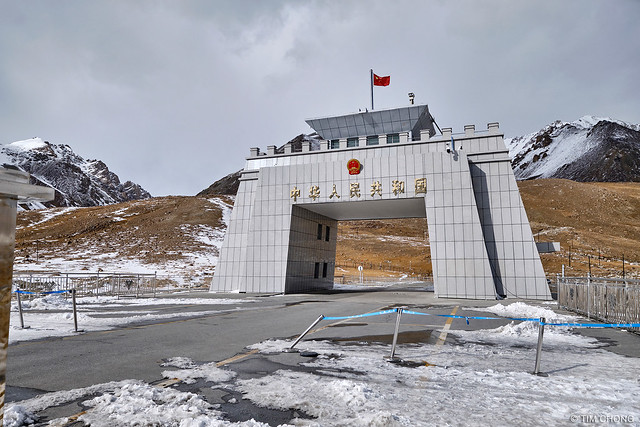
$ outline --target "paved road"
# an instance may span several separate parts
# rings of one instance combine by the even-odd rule
[[[259,301],[242,303],[237,306],[221,305],[218,300],[227,297],[214,294],[191,294],[192,298],[210,298],[210,305],[167,305],[151,306],[144,308],[160,312],[200,312],[219,310],[214,314],[205,314],[197,317],[150,322],[101,332],[91,332],[63,338],[55,338],[19,343],[9,347],[7,375],[7,401],[20,400],[50,391],[66,390],[124,379],[138,379],[150,383],[161,381],[164,367],[159,366],[164,360],[178,356],[188,357],[200,363],[218,362],[245,352],[247,346],[272,338],[289,338],[298,335],[320,315],[335,316],[365,313],[402,305],[417,311],[428,311],[437,314],[451,314],[455,309],[459,315],[479,316],[482,312],[466,310],[470,307],[485,307],[496,304],[496,301],[436,300],[432,293],[413,288],[392,287],[372,292],[343,292],[280,296],[229,295],[228,298],[245,298]],[[325,321],[319,325],[321,329],[309,338],[390,342],[395,324],[396,314],[390,314],[345,322]],[[403,318],[400,342],[420,342],[438,340],[440,332],[432,334],[432,330],[440,330],[448,319],[434,316],[408,316]],[[627,352],[637,354],[640,338],[627,333],[612,331],[598,331],[596,335],[611,341],[623,355]],[[508,320],[494,320],[466,325],[465,320],[455,320],[451,327],[458,329],[493,328],[506,324]],[[237,361],[238,366],[243,364],[251,371],[259,356],[250,356]],[[76,407],[58,408],[65,415],[71,415]],[[274,415],[276,421],[283,422],[293,415],[287,415],[280,419]],[[236,412],[243,408],[234,406]],[[122,312],[122,306],[114,309]],[[221,395],[212,398],[222,399]],[[54,413],[50,417],[61,415]]]

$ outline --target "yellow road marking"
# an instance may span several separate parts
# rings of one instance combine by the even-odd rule
[[[217,368],[218,367],[223,366],[237,361],[259,352],[259,350],[257,349],[253,349],[248,352],[240,354],[234,356],[224,360],[216,363]]]
[[[436,344],[436,346],[442,346],[445,342],[447,335],[452,323],[453,319],[454,318],[449,318],[445,324]],[[457,311],[459,308],[459,306],[455,306],[450,315],[455,315]]]

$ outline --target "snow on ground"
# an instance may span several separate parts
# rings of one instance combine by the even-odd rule
[[[495,344],[500,343],[507,344],[516,338],[521,344],[533,345],[537,343],[539,331],[539,322],[512,322],[496,329],[486,330],[481,329],[472,331],[452,330],[451,333],[468,342],[481,342]],[[518,302],[507,305],[499,304],[486,308],[470,308],[474,310],[492,313],[502,317],[539,319],[544,317],[546,322],[555,323],[569,323],[577,321],[577,316],[559,314],[548,308],[532,306],[522,302]],[[550,326],[545,326],[544,333],[544,342],[546,346],[567,346],[571,345],[584,346],[597,346],[597,339],[588,338],[573,334],[571,328]]]
[[[316,418],[310,419],[298,418],[291,421],[297,426],[412,426],[435,425],[570,425],[584,416],[621,417],[632,423],[640,421],[640,359],[621,356],[596,347],[594,340],[569,333],[545,332],[542,369],[549,377],[531,375],[535,359],[535,345],[503,328],[481,331],[474,341],[443,345],[415,344],[398,346],[396,355],[413,363],[391,364],[382,359],[389,354],[389,345],[303,341],[297,347],[320,353],[317,358],[300,360],[305,369],[283,369],[253,378],[238,378],[231,369],[219,369],[213,364],[198,366],[188,358],[172,358],[164,365],[178,367],[179,371],[165,371],[164,376],[184,378],[186,382],[205,377],[216,388],[222,386],[235,389],[255,405],[285,410],[297,410]],[[264,425],[253,421],[235,424],[224,421],[219,408],[208,403],[200,396],[171,389],[158,389],[138,381],[124,381],[64,392],[51,393],[10,405],[5,418],[10,426],[22,425],[19,420],[34,419],[36,411],[84,396],[93,398],[82,403],[90,409],[80,420],[95,426],[117,425],[200,426],[227,425]],[[517,303],[490,307],[488,311],[508,316],[554,318],[548,308]],[[252,346],[268,357],[276,357],[292,343],[287,340],[269,340]],[[553,344],[553,335],[561,338]],[[555,320],[569,317],[556,315]]]
[[[415,367],[391,365],[382,359],[389,354],[389,347],[384,345],[339,345],[325,341],[303,341],[298,347],[320,353],[319,357],[306,363],[306,367],[316,369],[316,374],[283,369],[265,377],[235,381],[238,389],[255,404],[284,409],[296,409],[319,418],[318,422],[323,426],[356,425],[519,425],[571,424],[571,416],[592,415],[626,416],[636,421],[640,420],[640,359],[620,356],[597,347],[596,340],[557,330],[545,331],[541,369],[550,375],[546,378],[531,375],[535,362],[535,340],[531,341],[526,334],[512,334],[512,328],[501,328],[470,332],[453,330],[449,332],[475,341],[463,341],[461,345],[436,346],[420,344],[399,346],[396,354],[406,361],[417,362]],[[520,303],[512,308],[492,308],[510,316],[535,317],[544,309]],[[289,346],[289,341],[273,340],[253,346],[264,353],[275,353]],[[298,420],[297,425],[307,425],[307,420]]]
[[[77,301],[77,313],[78,329],[86,331],[94,331],[107,330],[135,323],[166,319],[204,316],[219,312],[219,310],[185,311],[178,313],[169,313],[161,314],[154,312],[153,307],[160,305],[214,305],[235,306],[229,310],[240,310],[240,305],[257,301],[252,299],[170,298],[152,298],[118,299],[114,297],[79,297]],[[30,300],[26,299],[22,301],[24,323],[27,328],[21,329],[17,301],[12,301],[10,322],[9,345],[21,341],[40,339],[50,337],[61,337],[75,334],[72,303],[71,298],[66,298],[61,294],[52,294]],[[123,307],[122,311],[104,310],[108,308]]]
[[[201,366],[195,366],[195,364],[187,358],[174,358],[174,363],[170,361],[163,365],[176,365],[180,370],[167,370],[162,372],[162,375],[166,378],[176,378],[187,384],[195,383],[197,379],[204,379],[211,382],[225,382],[230,380],[236,376],[235,372],[217,367],[215,362],[206,364]]]
[[[231,423],[223,421],[221,412],[198,395],[167,388],[158,388],[137,380],[125,380],[61,392],[48,393],[13,405],[8,405],[4,419],[5,427],[16,427],[31,424],[37,420],[36,413],[52,406],[60,405],[97,394],[99,395],[81,403],[92,409],[79,417],[79,421],[95,427],[130,426],[178,426],[182,427],[231,426],[269,426],[252,420],[241,423]],[[50,421],[50,426],[60,426],[67,425],[69,421],[66,417]]]

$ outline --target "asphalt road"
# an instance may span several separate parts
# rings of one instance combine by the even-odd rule
[[[144,308],[164,313],[202,312],[214,310],[219,312],[195,317],[143,323],[101,332],[89,332],[63,338],[54,338],[18,343],[9,347],[7,374],[7,401],[21,400],[46,392],[72,389],[118,380],[135,379],[153,383],[162,381],[163,361],[176,356],[188,357],[199,363],[219,362],[247,352],[247,346],[272,338],[291,338],[297,336],[320,315],[337,316],[366,313],[404,305],[413,310],[441,314],[483,316],[481,311],[467,311],[467,307],[488,307],[497,301],[437,300],[431,292],[424,292],[421,287],[408,288],[392,287],[372,292],[337,292],[312,294],[263,296],[245,295],[191,294],[192,298],[210,298],[211,305],[155,305]],[[323,321],[308,338],[341,340],[391,342],[396,319],[395,313],[367,318],[344,321]],[[434,316],[407,316],[403,318],[399,342],[435,342],[448,319]],[[637,354],[640,337],[619,331],[590,332],[610,342],[615,352]],[[473,322],[468,326],[464,320],[449,322],[454,329],[494,328],[509,323],[507,319]],[[267,363],[266,358],[252,355],[238,358],[233,365],[234,371],[243,365],[256,370],[252,364]],[[246,298],[259,300],[233,306],[219,304],[219,298]],[[52,412],[49,417],[73,414],[79,407],[71,405]],[[281,423],[291,418],[292,414],[267,417]],[[210,399],[224,400],[224,392]],[[238,412],[243,407],[233,406]],[[112,310],[122,311],[122,306]],[[304,348],[304,341],[298,346]]]

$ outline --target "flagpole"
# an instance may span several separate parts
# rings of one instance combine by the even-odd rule
[[[370,69],[370,73],[371,89],[371,109],[373,112],[374,108],[374,99],[373,90],[374,92],[373,84],[374,78],[373,76],[374,74],[372,69]]]

